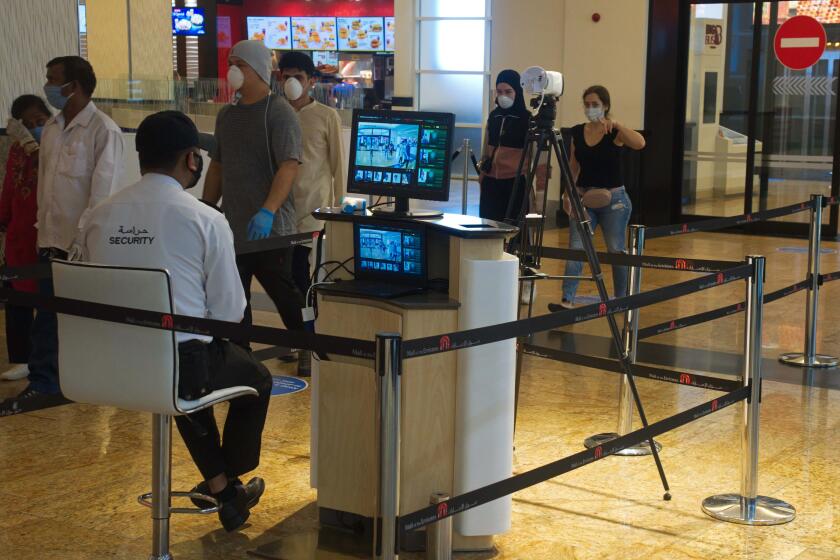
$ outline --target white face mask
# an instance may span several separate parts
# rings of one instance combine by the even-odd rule
[[[290,77],[285,80],[284,87],[284,94],[288,101],[295,101],[301,98],[304,93],[304,87],[297,78]]]
[[[227,80],[229,85],[235,90],[239,90],[243,86],[245,78],[243,73],[239,67],[235,66],[230,66],[227,75]]]
[[[497,102],[499,106],[503,109],[507,109],[511,108],[514,104],[514,100],[512,97],[501,95],[497,96]]]
[[[600,107],[585,107],[585,114],[587,118],[590,122],[597,122],[604,117],[604,111],[603,107],[599,106]]]

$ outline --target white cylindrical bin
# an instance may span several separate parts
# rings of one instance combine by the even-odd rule
[[[454,496],[506,478],[512,475],[515,382],[516,340],[511,339],[491,344],[460,350],[458,354],[458,375],[456,395]],[[482,327],[517,320],[518,260],[507,253],[502,260],[463,260],[460,267],[459,330]],[[511,495],[455,516],[454,529],[462,535],[469,536],[495,535],[507,531],[511,524]]]

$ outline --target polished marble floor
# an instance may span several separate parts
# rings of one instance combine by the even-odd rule
[[[745,527],[717,522],[701,513],[700,501],[711,494],[739,491],[739,404],[662,436],[662,457],[674,499],[665,503],[652,459],[611,457],[515,494],[512,530],[496,539],[496,553],[461,557],[512,559],[587,559],[591,558],[823,560],[840,557],[840,444],[840,394],[835,383],[840,374],[783,369],[765,381],[761,424],[760,493],[792,502],[799,514],[791,524],[774,527]],[[148,489],[150,466],[150,420],[145,415],[81,405],[71,405],[0,419],[0,559],[144,559],[149,552],[149,512],[136,504],[135,497]],[[308,487],[310,393],[272,398],[259,474],[267,479],[267,491],[244,531],[226,535],[214,517],[176,516],[172,523],[172,551],[176,559],[245,559],[249,551],[287,536],[309,534],[317,528],[315,492]],[[593,433],[614,429],[618,376],[526,356],[516,436],[515,469],[519,473],[579,450],[582,440]],[[738,259],[748,253],[768,256],[768,292],[804,278],[808,255],[778,252],[778,245],[804,247],[807,241],[718,234],[694,234],[649,242],[649,254]],[[738,366],[725,356],[737,356],[743,343],[741,315],[649,339],[651,360],[680,361],[680,367],[703,369],[719,365],[723,374]],[[801,293],[765,307],[764,359],[802,347],[805,294]],[[736,283],[644,309],[642,326],[736,302],[743,296],[743,283]],[[650,420],[660,419],[712,398],[718,393],[640,379],[639,386]],[[840,282],[825,285],[820,310],[819,349],[826,353],[840,354],[840,330],[835,326]],[[189,488],[198,475],[176,435],[173,461],[175,487]],[[607,325],[601,320],[570,328],[588,348],[602,347]],[[644,286],[659,287],[692,276],[689,272],[644,271]],[[544,282],[538,286],[538,311],[559,297],[559,284]],[[840,270],[837,252],[823,256],[823,271]],[[13,394],[24,386],[20,382],[0,384],[0,398]],[[551,231],[547,237],[551,244],[565,245],[565,231]],[[257,313],[260,323],[278,324],[272,313]],[[292,369],[273,359],[267,362],[276,373]],[[580,295],[594,295],[591,284],[581,286]],[[558,272],[561,263],[546,263],[546,271]]]

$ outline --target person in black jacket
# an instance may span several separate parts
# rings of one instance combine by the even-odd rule
[[[530,114],[526,107],[519,74],[515,71],[508,69],[500,72],[496,81],[496,108],[489,114],[480,167],[480,199],[479,214],[482,218],[501,221],[507,218],[514,218],[518,215],[525,192],[523,175],[517,176],[517,169],[526,145]],[[512,215],[506,216],[509,202],[514,191],[514,204],[511,210]]]

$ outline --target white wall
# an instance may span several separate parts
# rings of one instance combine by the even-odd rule
[[[646,64],[648,16],[648,0],[565,0],[565,16],[563,28],[563,63],[560,69],[566,78],[566,93],[562,100],[560,120],[563,126],[570,126],[583,121],[581,94],[586,87],[596,84],[604,85],[609,91],[612,99],[611,116],[630,127],[641,129],[644,122],[644,99]],[[592,21],[593,13],[597,13],[602,17],[597,23]]]
[[[5,122],[8,117],[12,101],[19,95],[27,93],[43,95],[43,86],[46,81],[46,63],[55,56],[79,55],[77,0],[1,0],[0,39],[3,48],[0,54],[0,128],[5,128]]]

